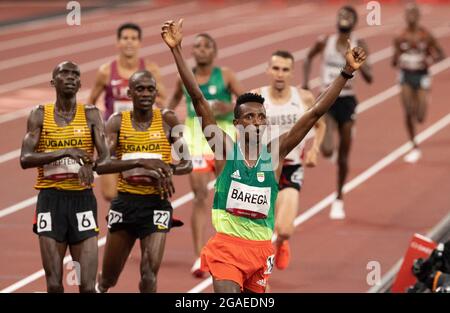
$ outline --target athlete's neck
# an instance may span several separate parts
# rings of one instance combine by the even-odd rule
[[[282,100],[288,98],[290,98],[291,94],[291,89],[289,85],[284,85],[286,86],[282,89],[278,89],[274,86],[270,86],[269,91],[269,95],[271,99],[276,100]]]
[[[408,24],[407,29],[410,32],[415,32],[419,30],[419,25],[417,24]]]
[[[137,69],[139,66],[139,58],[137,55],[132,57],[128,57],[121,55],[119,55],[118,62],[119,66],[122,68],[133,70],[131,69]]]
[[[351,36],[351,32],[338,32],[338,41],[342,42],[346,42],[350,37]]]
[[[153,109],[152,108],[148,110],[137,109],[133,109],[132,113],[131,111],[132,120],[136,122],[137,123],[146,123],[152,120],[153,113]]]
[[[245,160],[244,161],[248,167],[254,167],[256,164],[258,160],[262,150],[262,145],[259,141],[257,142],[251,142],[247,137],[244,141],[244,145],[243,146],[239,145],[240,148]]]
[[[74,94],[68,95],[61,93],[57,93],[57,98],[55,104],[55,106],[58,111],[65,112],[69,112],[75,110],[77,102],[76,99],[76,95]]]
[[[197,75],[206,76],[211,74],[214,66],[213,64],[203,65],[198,65],[198,63],[195,67],[195,74]]]

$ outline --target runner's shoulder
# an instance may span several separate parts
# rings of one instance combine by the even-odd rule
[[[117,113],[113,113],[106,122],[107,127],[115,131],[118,131],[120,128],[122,120],[122,112],[115,112]]]
[[[300,88],[297,88],[299,94],[303,102],[304,103],[309,107],[313,105],[315,101],[315,98],[313,93],[309,90],[298,87]]]

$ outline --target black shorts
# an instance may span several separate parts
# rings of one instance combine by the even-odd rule
[[[353,96],[345,96],[343,97],[338,97],[334,103],[329,109],[328,114],[332,116],[339,126],[340,126],[349,121],[354,121],[356,117],[355,111],[357,104],[357,99]]]
[[[425,90],[429,89],[431,84],[431,80],[429,75],[428,70],[418,70],[414,71],[406,70],[401,69],[399,75],[399,80],[400,84],[406,84],[408,85],[415,90],[419,89],[423,89]]]
[[[59,190],[51,188],[51,189],[41,189],[38,196],[35,219],[33,226],[33,232],[39,235],[52,238],[59,242],[66,242],[70,244],[74,244],[94,236],[97,236],[99,231],[97,220],[97,203],[92,189],[88,189],[81,191],[77,191]]]
[[[283,165],[282,170],[279,182],[279,190],[281,190],[285,188],[293,188],[299,191],[300,191],[303,184],[304,170],[301,164],[298,164],[294,165]]]
[[[169,232],[172,225],[172,214],[173,210],[171,204],[168,200],[162,200],[159,195],[139,195],[119,192],[118,196],[112,200],[110,209],[107,217],[108,227],[110,232],[114,232],[120,230],[125,230],[133,236],[137,238],[141,239],[155,232],[161,232],[165,233]]]

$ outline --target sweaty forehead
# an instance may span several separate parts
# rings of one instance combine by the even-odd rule
[[[153,77],[150,76],[143,73],[141,74],[135,74],[130,78],[129,83],[129,87],[146,86],[144,87],[151,86],[156,86],[156,82]]]
[[[240,106],[240,110],[241,116],[252,113],[255,114],[264,113],[265,115],[266,111],[264,105],[260,103],[256,102],[248,102],[246,103],[242,103]]]
[[[54,69],[52,74],[54,78],[59,72],[60,72],[63,70],[70,70],[80,72],[78,65],[75,64],[69,61],[65,62],[63,62],[57,65]]]

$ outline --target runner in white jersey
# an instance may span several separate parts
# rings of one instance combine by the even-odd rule
[[[254,90],[266,99],[264,103],[269,129],[267,133],[271,142],[283,134],[289,132],[302,115],[314,104],[314,97],[310,91],[298,88],[290,85],[294,68],[294,58],[289,51],[277,51],[272,54],[267,72],[270,78],[270,85]],[[290,250],[288,241],[294,230],[294,222],[298,209],[298,193],[302,187],[304,172],[303,168],[304,140],[287,155],[284,162],[279,183],[279,191],[276,205],[275,232],[277,233],[275,263],[278,269],[284,269],[288,266],[290,259]],[[315,135],[312,147],[307,153],[305,162],[307,166],[315,166],[317,162],[317,155],[325,133],[325,123],[321,118],[315,125]]]
[[[332,204],[330,214],[330,218],[335,219],[341,219],[345,218],[342,190],[348,174],[349,155],[352,139],[352,130],[355,120],[355,110],[357,102],[352,85],[352,81],[348,80],[339,96],[326,115],[326,123],[327,127],[324,141],[320,148],[325,157],[331,157],[335,149],[333,138],[334,129],[338,131],[339,139],[337,158],[338,164],[337,197]],[[304,79],[303,88],[308,90],[308,83],[310,74],[312,59],[317,55],[321,53],[323,57],[322,64],[321,78],[322,84],[322,91],[326,90],[335,78],[339,75],[342,68],[345,64],[345,48],[349,40],[352,45],[362,46],[367,53],[367,46],[363,40],[355,38],[352,33],[357,21],[357,14],[354,8],[350,6],[344,6],[338,11],[337,20],[338,33],[321,37],[310,50],[304,64]],[[366,62],[361,68],[360,72],[367,83],[371,83],[372,81],[370,62]]]

